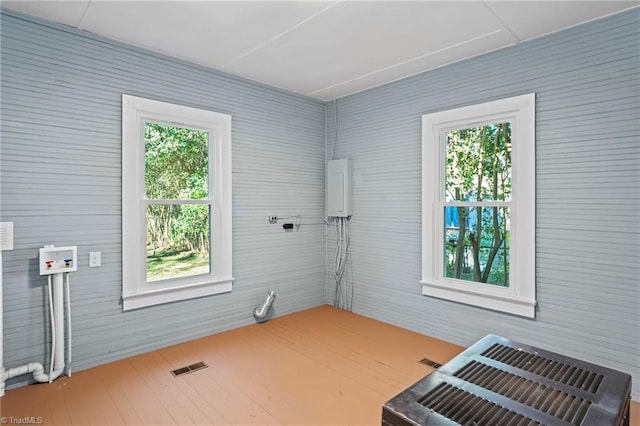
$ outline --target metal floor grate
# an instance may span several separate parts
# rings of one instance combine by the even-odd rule
[[[421,426],[425,425],[454,426],[534,425],[557,426],[623,426],[629,424],[629,402],[631,391],[631,375],[565,356],[493,335],[488,335],[384,404],[382,412],[382,426]]]
[[[204,362],[198,362],[187,366],[183,367],[173,370],[171,370],[171,374],[175,377],[176,377],[197,371],[208,367],[207,366]]]
[[[483,351],[482,356],[486,357],[547,378],[569,386],[595,394],[597,391],[603,379],[603,375],[557,361],[551,360],[534,353],[527,352],[496,343],[484,352]]]
[[[472,361],[453,375],[457,377],[502,395],[567,422],[576,425],[581,425],[591,402],[577,396],[568,394],[562,391],[475,361]]]
[[[418,400],[420,404],[457,423],[464,425],[501,425],[508,426],[513,425],[524,426],[529,425],[533,426],[542,424],[537,421],[528,417],[446,383],[442,383]]]

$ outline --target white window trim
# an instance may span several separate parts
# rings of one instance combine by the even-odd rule
[[[421,281],[423,294],[430,296],[531,318],[535,317],[535,195],[535,93],[439,112],[423,115],[422,186],[422,222],[423,226],[422,263],[423,276]],[[442,135],[448,130],[464,128],[506,121],[512,121],[512,198],[509,204],[511,217],[510,274],[510,284],[508,288],[448,278],[444,277],[443,252],[444,220],[443,216],[445,147]]]
[[[232,291],[232,266],[231,119],[229,115],[122,94],[122,219],[123,311],[155,305]],[[210,222],[211,242],[211,273],[168,280],[152,284],[146,283],[146,206],[144,176],[144,124],[148,121],[209,131],[209,154],[210,172],[209,187],[211,202]]]

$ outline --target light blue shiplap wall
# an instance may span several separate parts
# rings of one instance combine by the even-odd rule
[[[279,225],[268,225],[267,216],[300,214],[312,216],[324,215],[324,107],[321,102],[254,83],[104,39],[60,25],[51,24],[3,10],[1,23],[1,215],[2,220],[15,222],[15,250],[4,252],[4,366],[11,367],[30,361],[44,362],[48,347],[46,342],[45,278],[38,275],[37,262],[38,248],[46,244],[78,245],[79,270],[71,276],[73,307],[73,367],[77,370],[254,322],[251,310],[263,300],[269,289],[276,289],[275,316],[325,303],[325,226],[303,225],[298,232],[284,232]],[[233,269],[236,280],[231,293],[122,313],[121,301],[121,97],[123,93],[232,114],[233,147]],[[88,251],[102,251],[102,267],[88,269]],[[26,375],[11,384],[25,382]]]
[[[337,100],[338,137],[333,157],[351,157],[353,168],[353,204],[352,237],[355,312],[466,346],[490,332],[631,373],[634,380],[634,400],[640,397],[640,9],[607,18]],[[421,116],[427,113],[531,92],[537,93],[537,228],[537,319],[531,320],[422,296],[419,281],[421,277]],[[327,104],[329,153],[335,138],[335,104]],[[332,269],[333,245],[328,243],[327,267],[329,303],[333,301]]]
[[[304,225],[299,233],[284,233],[279,226],[266,224],[267,214],[320,216],[324,211],[325,108],[321,103],[11,12],[2,13],[1,75],[2,115],[0,215],[16,224],[15,251],[4,253],[5,367],[33,360],[44,361],[46,351],[43,279],[37,275],[37,248],[45,244],[77,244],[82,265],[73,278],[74,368],[80,369],[252,322],[251,310],[271,287],[281,293],[275,305],[277,315],[325,303],[325,227]],[[634,399],[640,399],[639,340],[640,215],[639,70],[639,16],[635,10],[338,100],[338,139],[333,157],[351,157],[354,169],[353,261],[356,312],[467,346],[490,331],[635,374]],[[420,116],[425,113],[530,92],[538,93],[537,196],[537,270],[539,313],[534,321],[420,296],[420,140]],[[233,115],[234,265],[234,293],[121,313],[120,224],[120,98],[121,92],[228,113]],[[328,151],[332,149],[335,127],[334,104],[326,104]],[[103,252],[103,267],[88,269],[88,251]],[[327,295],[333,294],[331,279],[326,280]]]

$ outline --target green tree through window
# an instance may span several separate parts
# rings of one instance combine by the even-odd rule
[[[446,132],[446,148],[444,226],[445,267],[446,277],[504,286],[509,286],[509,239],[510,209],[508,203],[511,198],[511,123],[506,122]]]
[[[208,204],[201,204],[194,200],[205,200],[209,198],[209,132],[148,122],[145,125],[145,198],[150,201],[146,211],[147,234],[146,248],[147,252],[147,280],[151,282],[180,277],[210,273],[210,238],[209,221],[210,209]]]

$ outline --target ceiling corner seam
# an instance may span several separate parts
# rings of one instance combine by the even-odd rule
[[[522,38],[521,40],[511,29],[489,6],[485,0],[480,1],[480,2],[498,21],[507,32],[513,36],[516,41],[516,44],[522,42]]]
[[[234,59],[223,65],[220,69],[222,70],[226,70],[233,65],[250,55],[260,50],[266,46],[277,40],[311,20],[323,14],[330,9],[339,4],[343,0],[339,0],[334,2],[317,12],[299,22],[288,29],[282,32],[262,43],[251,49],[250,49]]]
[[[87,4],[82,14],[78,24],[77,28],[84,31],[85,19],[87,16],[89,10],[92,5],[93,2],[90,0]]]

